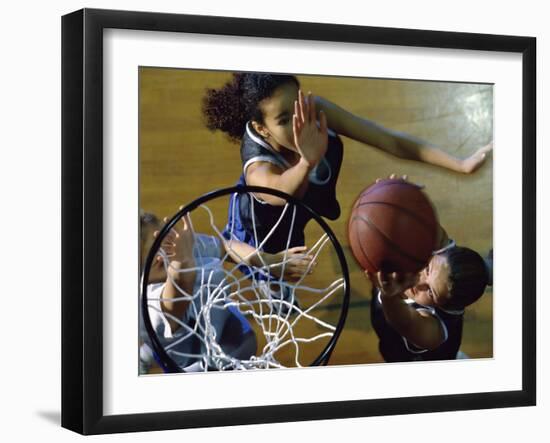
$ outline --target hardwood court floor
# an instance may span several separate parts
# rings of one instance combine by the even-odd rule
[[[220,133],[211,133],[205,128],[201,114],[201,102],[206,87],[219,87],[230,78],[228,73],[149,68],[142,68],[140,72],[140,208],[161,216],[173,214],[179,206],[209,191],[235,184],[241,172],[239,146],[231,143]],[[492,161],[490,157],[482,169],[471,175],[463,175],[427,165],[399,159],[344,137],[344,159],[337,190],[343,214],[338,220],[329,223],[344,247],[351,274],[352,299],[346,326],[331,360],[331,364],[351,364],[381,362],[376,337],[370,325],[369,312],[370,286],[354,261],[347,243],[346,226],[352,203],[362,189],[379,177],[385,177],[392,173],[408,175],[411,181],[423,184],[438,211],[441,224],[458,244],[470,247],[484,255],[492,247],[493,231]],[[303,89],[325,97],[357,115],[368,118],[390,128],[406,132],[436,144],[449,153],[463,157],[492,140],[493,88],[489,85],[389,80],[299,76]],[[490,287],[483,298],[466,311],[462,350],[471,357],[493,357],[493,295]],[[334,272],[334,264],[327,260],[316,272]],[[216,219],[222,226],[226,216],[224,208],[217,208]]]

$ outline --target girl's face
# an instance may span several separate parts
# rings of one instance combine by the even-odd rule
[[[448,302],[450,297],[449,288],[449,266],[446,258],[442,255],[434,255],[431,259],[427,267],[420,272],[418,281],[416,285],[406,291],[405,295],[416,302],[423,305],[443,307]]]
[[[282,149],[286,149],[297,152],[294,144],[293,125],[294,103],[298,98],[298,88],[296,84],[292,82],[288,82],[278,87],[274,92],[271,97],[266,98],[259,103],[264,119],[264,123],[253,122],[254,129],[274,148],[278,150]]]

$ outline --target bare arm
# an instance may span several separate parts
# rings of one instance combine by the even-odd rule
[[[232,260],[238,263],[244,263],[251,266],[261,268],[265,266],[269,267],[271,273],[277,277],[281,277],[283,270],[281,263],[285,258],[284,273],[284,278],[290,281],[295,281],[302,277],[307,272],[311,273],[315,263],[312,263],[313,257],[307,254],[307,246],[299,246],[274,254],[259,251],[255,248],[245,243],[238,241],[224,241],[224,248],[230,256]]]
[[[247,170],[246,179],[247,184],[251,185],[269,187],[284,192],[297,198],[301,198],[307,190],[308,180],[308,175],[312,168],[301,159],[296,165],[283,172],[280,168],[269,162],[257,162],[250,165]],[[284,199],[268,194],[260,194],[261,198],[268,203],[275,206],[283,206],[288,202]]]
[[[184,296],[178,287],[189,294],[193,292],[196,271],[183,271],[195,267],[195,261],[193,255],[194,236],[189,224],[183,218],[180,223],[164,238],[161,246],[169,258],[169,261],[165,283],[161,297],[161,309],[165,312],[178,319],[182,319],[190,303],[188,300],[178,300],[174,301],[174,299]],[[173,332],[180,327],[179,323],[168,317],[168,321]],[[158,235],[157,231],[154,236]]]
[[[188,268],[194,267],[194,263],[184,263],[173,261],[170,265],[167,278],[165,284],[162,294],[162,300],[161,307],[163,311],[181,320],[186,312],[189,305],[189,301],[172,301],[176,298],[184,296],[175,285],[177,285],[187,293],[192,293],[195,277],[195,271],[182,273],[178,271]],[[173,332],[181,326],[178,323],[170,318],[167,319]]]
[[[436,146],[406,133],[386,128],[370,120],[358,116],[347,111],[333,103],[320,97],[316,97],[317,108],[325,112],[329,127],[338,133],[361,142],[380,149],[399,158],[427,163],[462,173],[472,173],[484,163],[487,153],[492,150],[492,143],[482,147],[464,160],[447,153]]]
[[[395,273],[391,275],[383,275],[379,272],[376,276],[368,275],[372,282],[378,287],[381,292],[382,309],[387,322],[394,329],[402,336],[419,348],[433,350],[442,344],[444,340],[444,334],[439,321],[433,316],[426,312],[417,310],[405,302],[406,297],[403,292],[410,287],[413,286],[416,276],[408,276],[403,279]]]
[[[382,297],[382,308],[387,322],[402,336],[419,348],[433,350],[440,346],[444,339],[443,333],[440,323],[435,317],[428,313],[423,311],[418,311],[408,304],[400,297],[394,297],[386,298]]]

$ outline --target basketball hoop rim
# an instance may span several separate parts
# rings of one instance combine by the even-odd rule
[[[149,250],[143,270],[141,286],[141,313],[147,333],[150,339],[154,351],[158,354],[162,369],[167,373],[180,373],[185,371],[176,364],[163,348],[152,326],[147,303],[147,297],[148,277],[155,257],[164,238],[182,217],[206,202],[225,195],[249,193],[258,193],[269,194],[284,199],[291,204],[305,208],[327,234],[336,252],[341,267],[344,280],[344,294],[341,313],[334,333],[326,346],[320,354],[309,366],[319,366],[327,364],[342,331],[346,320],[350,301],[350,286],[349,271],[343,250],[337,238],[325,220],[315,211],[298,199],[279,190],[258,186],[239,185],[231,187],[223,188],[204,194],[182,208],[173,216],[169,220],[160,231]]]

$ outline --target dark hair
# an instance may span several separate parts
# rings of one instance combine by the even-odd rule
[[[235,73],[229,82],[219,89],[208,88],[204,97],[202,110],[206,121],[206,126],[210,131],[220,130],[228,135],[231,140],[239,141],[244,134],[246,121],[253,120],[263,124],[263,116],[258,103],[266,98],[271,97],[277,88],[288,83],[295,83],[299,88],[299,82],[295,76],[285,75],[250,73]]]
[[[457,309],[462,309],[478,300],[483,295],[485,288],[488,283],[488,274],[484,260],[478,253],[468,248],[455,246],[449,249],[442,254],[447,260],[449,267],[450,299],[444,308]]]
[[[146,238],[145,234],[145,230],[148,226],[152,225],[156,228],[159,224],[159,220],[156,215],[144,211],[140,209],[140,229],[139,233],[140,237],[140,253],[142,258],[139,264],[139,271],[141,276],[142,268],[144,266],[146,254],[144,257],[144,254],[148,253],[143,248],[145,244]]]
[[[140,210],[140,228],[143,229],[146,225],[151,224],[157,225],[159,224],[159,220],[155,214],[146,212]]]

